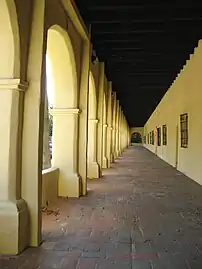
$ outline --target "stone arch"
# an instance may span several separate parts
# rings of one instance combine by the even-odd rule
[[[143,142],[144,134],[144,127],[132,127],[130,130],[130,141],[132,144],[132,135],[134,140],[134,135],[132,134],[136,133],[137,133],[137,134],[139,137],[139,141],[142,141],[138,143],[142,143]],[[139,136],[138,134],[139,132]]]
[[[97,100],[95,83],[94,78],[92,72],[90,72],[89,75],[89,86],[88,99],[89,97],[88,104],[88,149],[87,153],[88,157],[87,163],[88,162],[87,176],[91,179],[94,178],[99,178],[99,166],[97,162],[97,125],[98,121],[96,117],[97,117]]]
[[[20,76],[20,41],[19,32],[18,21],[15,3],[14,0],[1,0],[0,3],[0,57],[1,61],[0,68],[0,78],[19,78]]]
[[[78,95],[77,74],[74,50],[70,38],[65,30],[58,25],[52,25],[47,32],[47,49],[46,54],[50,64],[49,71],[46,69],[47,80],[46,84],[48,88],[52,83],[52,108],[49,110],[53,117],[52,159],[52,166],[60,169],[59,176],[59,182],[58,187],[59,196],[78,197],[80,194],[80,178],[78,174],[78,121],[79,109],[77,108],[78,104]],[[52,78],[51,83],[48,83],[49,75]],[[46,62],[46,67],[47,69],[47,60]]]

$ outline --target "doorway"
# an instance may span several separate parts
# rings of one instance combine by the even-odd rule
[[[138,132],[134,132],[131,137],[131,144],[141,144],[142,142],[142,137],[140,133]]]

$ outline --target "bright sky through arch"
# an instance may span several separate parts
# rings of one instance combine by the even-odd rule
[[[46,73],[47,89],[48,101],[49,107],[53,105],[54,91],[54,85],[53,80],[52,69],[51,62],[47,54],[46,57]]]

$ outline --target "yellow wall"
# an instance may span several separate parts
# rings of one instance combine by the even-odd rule
[[[175,167],[177,162],[177,169],[202,185],[202,167],[201,163],[202,155],[202,122],[201,118],[202,112],[202,77],[201,73],[202,67],[202,44],[199,40],[199,45],[195,49],[194,54],[190,56],[183,68],[178,75],[147,122],[144,127],[144,134],[148,134],[151,130],[155,130],[155,146],[146,144],[145,147],[154,152],[161,158]],[[184,113],[188,113],[188,148],[181,148],[180,133],[180,114]],[[156,146],[156,127],[162,127],[165,123],[167,126],[167,146]],[[162,134],[162,128],[161,130],[161,136]]]

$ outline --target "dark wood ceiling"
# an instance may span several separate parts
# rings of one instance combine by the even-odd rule
[[[92,34],[92,42],[95,50],[100,61],[104,61],[106,65],[106,74],[109,80],[113,81],[113,88],[117,93],[118,98],[126,116],[130,126],[143,126],[157,105],[196,46],[202,34],[202,1],[159,1],[111,0],[75,0],[75,1],[87,27],[91,24]]]

